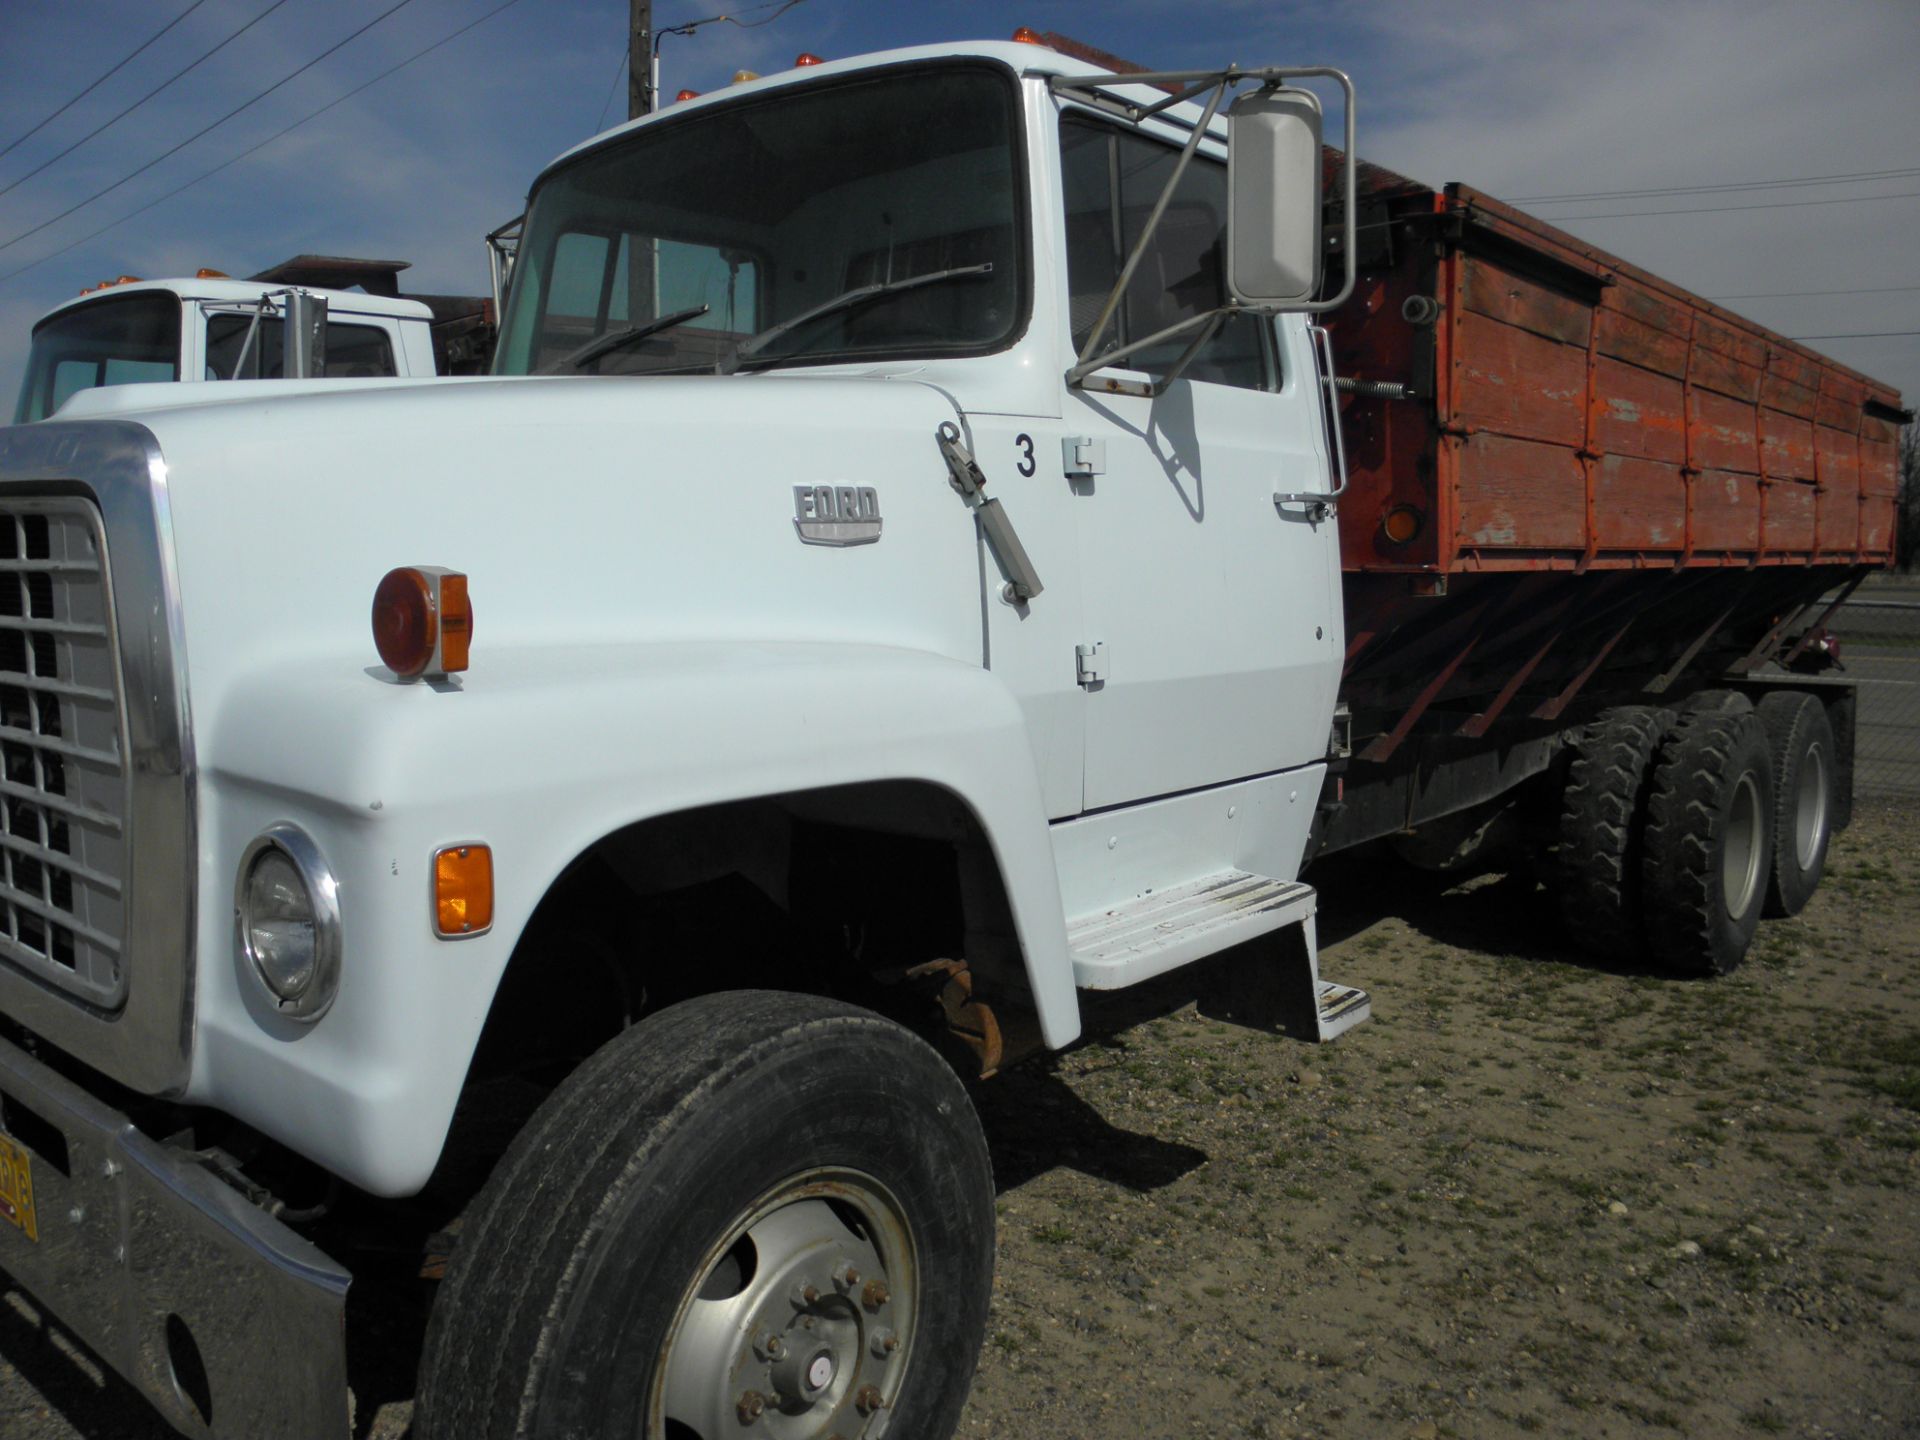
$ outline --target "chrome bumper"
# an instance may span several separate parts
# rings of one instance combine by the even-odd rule
[[[345,1440],[350,1424],[345,1362],[344,1307],[350,1275],[326,1255],[184,1155],[139,1133],[128,1118],[5,1040],[0,1040],[0,1089],[13,1138],[29,1150],[38,1239],[0,1221],[0,1267],[144,1395],[185,1435],[252,1440]]]

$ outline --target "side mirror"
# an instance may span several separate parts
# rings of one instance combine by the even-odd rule
[[[325,375],[327,299],[294,288],[286,294],[282,378],[317,378]]]
[[[1318,98],[1309,90],[1274,86],[1243,95],[1229,106],[1229,203],[1227,285],[1231,298],[1242,305],[1268,310],[1307,308],[1319,290],[1322,272],[1322,110]]]

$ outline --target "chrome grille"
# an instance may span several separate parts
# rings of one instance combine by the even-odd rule
[[[127,786],[112,615],[100,519],[93,506],[80,500],[0,500],[0,955],[13,965],[102,1008],[117,1008],[127,993],[124,956]]]

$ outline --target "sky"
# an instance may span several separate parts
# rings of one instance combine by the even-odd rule
[[[1594,4],[1387,0],[1311,4],[1269,0],[804,0],[778,16],[761,0],[656,0],[656,26],[735,15],[661,42],[663,91],[718,89],[737,68],[776,72],[803,49],[834,58],[902,45],[1009,36],[1017,24],[1059,31],[1154,67],[1328,63],[1350,71],[1358,88],[1360,153],[1432,184],[1458,179],[1552,219],[1576,235],[1795,338],[1829,354],[1920,399],[1920,3],[1910,0],[1615,0]],[[207,265],[241,276],[303,252],[411,260],[403,289],[478,294],[488,289],[483,234],[518,213],[538,169],[564,149],[625,117],[625,0],[403,0],[0,0],[0,260],[0,411],[12,408],[34,318],[102,277],[183,275]],[[224,39],[224,47],[121,119],[105,124]],[[147,40],[153,43],[35,133],[28,133]],[[345,100],[351,91],[441,40],[448,42]],[[1670,192],[1550,202],[1532,198],[1623,191]]]

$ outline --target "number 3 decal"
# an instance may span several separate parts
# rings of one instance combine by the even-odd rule
[[[1037,467],[1035,459],[1034,442],[1029,435],[1023,433],[1015,436],[1015,443],[1024,450],[1024,459],[1016,464],[1017,473],[1024,477],[1034,476]]]

